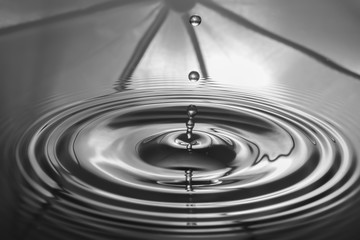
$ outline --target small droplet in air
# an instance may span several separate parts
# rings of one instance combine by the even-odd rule
[[[200,25],[200,24],[202,20],[200,16],[196,15],[192,15],[189,20],[189,21],[192,26],[196,26]]]
[[[195,71],[191,71],[188,76],[188,79],[192,82],[196,82],[200,79],[200,75],[199,73]]]

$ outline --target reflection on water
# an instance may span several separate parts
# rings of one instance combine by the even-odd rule
[[[301,236],[312,233],[315,240],[319,235],[318,229],[307,228],[308,225],[331,226],[336,222],[356,218],[359,177],[358,152],[352,139],[357,137],[357,127],[347,120],[343,121],[352,131],[337,127],[310,110],[304,111],[240,91],[235,92],[209,89],[211,95],[178,90],[157,93],[153,91],[132,91],[108,95],[81,102],[50,111],[27,126],[26,130],[12,130],[6,137],[5,152],[11,173],[6,179],[11,182],[11,188],[7,188],[6,195],[14,209],[12,232],[18,239],[44,239],[55,236],[74,236],[86,239],[110,239],[116,237],[151,239],[184,239],[195,235],[202,239],[234,239],[242,235],[245,239],[268,236],[290,238],[286,233],[299,229]],[[186,103],[196,103],[198,110],[195,128],[186,131],[184,126]],[[189,214],[189,192],[194,206]],[[189,117],[194,115],[194,106],[190,106]]]
[[[311,44],[305,46],[273,34],[277,25],[248,24],[242,17],[252,11],[255,17],[258,10],[276,8],[292,9],[283,1],[277,0],[270,5],[246,1],[183,1],[168,0],[164,1],[110,1],[64,15],[54,16],[49,22],[41,20],[0,31],[1,94],[0,139],[0,180],[1,193],[0,206],[2,239],[36,240],[49,239],[179,239],[357,239],[360,216],[359,200],[360,172],[359,166],[360,118],[358,107],[360,88],[356,71],[343,61],[343,55],[323,49],[317,53]],[[331,62],[322,61],[324,56],[331,56]]]

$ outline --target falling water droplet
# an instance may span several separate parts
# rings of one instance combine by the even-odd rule
[[[200,74],[196,71],[191,71],[188,76],[188,79],[193,82],[197,82],[199,80],[200,76]]]
[[[192,170],[190,169],[188,170],[186,170],[185,173],[185,182],[186,186],[185,187],[186,191],[193,191],[192,182]]]
[[[200,24],[202,20],[200,16],[196,15],[192,15],[189,20],[189,21],[192,26],[196,26],[200,25]]]

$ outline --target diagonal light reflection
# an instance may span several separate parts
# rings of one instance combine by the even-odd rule
[[[121,7],[128,4],[135,4],[140,2],[144,2],[147,0],[123,0],[121,1],[115,0],[103,3],[92,5],[88,7],[54,15],[47,17],[19,24],[7,27],[0,28],[0,35],[6,34],[34,27],[37,27],[49,24],[57,23],[58,22],[68,20],[73,18],[82,17],[85,15],[96,13],[101,11],[105,11],[111,9]]]
[[[118,90],[122,90],[126,88],[127,82],[131,77],[137,66],[141,60],[153,39],[163,24],[168,14],[169,10],[168,6],[164,6],[159,12],[155,19],[147,30],[142,37],[135,48],[135,50],[132,55],[130,59],[124,69],[119,79],[119,83],[117,87],[115,88]]]
[[[355,79],[360,80],[360,75],[357,73],[350,70],[336,62],[321,54],[313,50],[306,47],[274,33],[252,22],[238,14],[223,7],[216,3],[212,1],[203,0],[199,0],[198,2],[211,9],[217,12],[223,16],[251,30],[269,38],[297,50],[313,59],[322,64],[334,70],[344,74]]]

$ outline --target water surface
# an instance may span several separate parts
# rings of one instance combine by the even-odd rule
[[[347,44],[338,44],[335,52],[331,40],[319,48],[318,42],[324,35],[302,36],[297,31],[288,35],[289,26],[300,26],[301,22],[289,20],[285,29],[273,19],[283,19],[294,7],[275,0],[271,5],[245,1],[214,1],[216,5],[190,0],[181,6],[173,1],[119,1],[119,5],[112,3],[86,9],[82,12],[0,31],[1,95],[0,141],[1,231],[5,239],[305,239],[356,239],[359,232],[357,225],[360,218],[359,168],[360,116],[358,109],[360,85],[357,75],[355,51],[345,55]],[[351,1],[338,10],[335,3],[328,5],[328,14],[322,13],[324,18],[336,10],[345,17],[338,23],[352,29],[352,15],[346,18]],[[266,24],[257,14],[284,8],[286,14],[276,13]],[[194,14],[201,16],[201,24],[193,27],[188,20]],[[305,3],[302,12],[315,20],[318,12],[309,12]],[[254,22],[256,26],[246,25],[238,15]],[[360,37],[354,31],[350,36],[355,39]]]

